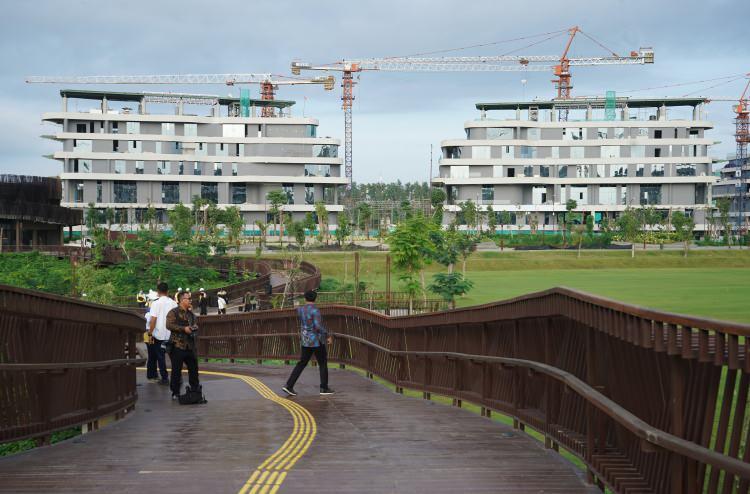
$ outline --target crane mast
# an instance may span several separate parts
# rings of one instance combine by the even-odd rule
[[[746,168],[748,163],[748,153],[747,149],[750,142],[750,110],[748,106],[747,94],[750,87],[750,80],[749,78],[735,108],[735,123],[736,157],[739,168],[739,180],[737,185],[738,217],[737,223],[738,235],[742,235],[745,224],[744,216],[746,187],[746,174],[744,168]],[[750,78],[750,72],[746,75]]]

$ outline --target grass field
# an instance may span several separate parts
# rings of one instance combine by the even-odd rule
[[[692,251],[686,260],[679,251],[655,251],[637,252],[635,259],[630,259],[630,251],[584,251],[581,258],[577,258],[575,252],[478,252],[467,260],[467,276],[475,285],[472,291],[458,302],[460,307],[500,300],[556,286],[565,286],[636,304],[663,310],[721,319],[750,323],[750,250],[714,250]],[[352,253],[307,253],[305,259],[319,266],[324,276],[352,283],[354,265]],[[376,290],[385,288],[385,253],[361,253],[360,279],[369,283]],[[427,278],[443,268],[437,264],[428,268]],[[396,274],[392,278],[392,289],[399,289]]]

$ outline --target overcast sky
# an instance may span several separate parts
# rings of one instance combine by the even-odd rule
[[[56,129],[40,120],[41,113],[60,109],[59,86],[24,84],[26,75],[94,75],[252,72],[287,74],[293,58],[323,64],[343,58],[405,55],[487,43],[565,29],[576,24],[615,52],[624,53],[651,45],[657,54],[655,65],[581,68],[573,70],[573,95],[603,95],[606,90],[616,90],[624,95],[648,97],[694,95],[738,98],[745,82],[741,80],[709,88],[726,80],[624,93],[630,91],[750,72],[749,0],[514,1],[385,0],[375,1],[251,1],[129,0],[125,2],[36,0],[4,3],[0,26],[0,172],[56,176],[61,165],[41,156],[59,149],[59,144],[39,137]],[[432,143],[436,162],[441,139],[463,137],[463,122],[478,117],[475,102],[553,97],[552,75],[544,72],[507,73],[364,73],[358,82],[354,110],[354,177],[355,181],[427,180]],[[338,74],[336,90],[327,93],[319,86],[282,87],[277,98],[298,100],[293,112],[320,119],[319,135],[344,138]],[[735,151],[731,103],[717,101],[709,106],[709,119],[715,123],[713,155],[722,158]],[[223,86],[141,87],[129,86],[109,89],[179,91],[237,95],[239,90]],[[499,54],[530,44],[529,40],[485,46],[446,54],[483,55]],[[565,45],[563,36],[518,52],[522,54],[559,54]],[[606,55],[602,48],[582,36],[573,43],[572,56]]]

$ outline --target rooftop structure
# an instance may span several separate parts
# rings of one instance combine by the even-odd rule
[[[64,89],[60,91],[63,111],[43,113],[42,120],[60,125],[60,131],[47,137],[59,141],[63,147],[51,156],[62,163],[63,205],[84,209],[90,203],[101,209],[112,208],[117,211],[117,224],[130,225],[141,222],[146,208],[153,205],[160,221],[167,222],[166,211],[179,202],[190,204],[196,196],[211,201],[222,207],[238,206],[246,224],[253,225],[257,220],[268,221],[267,193],[275,188],[286,192],[289,203],[282,208],[299,220],[319,201],[326,203],[333,225],[339,210],[337,188],[347,183],[338,154],[339,140],[317,136],[318,121],[312,118],[291,116],[293,101],[269,100],[161,92],[125,92]],[[209,112],[201,111],[201,106],[210,106]]]
[[[445,188],[447,199],[445,222],[453,221],[463,201],[472,200],[484,211],[491,206],[495,212],[510,211],[515,230],[557,230],[558,215],[565,212],[565,203],[572,198],[577,204],[576,211],[594,215],[597,225],[605,218],[614,219],[626,208],[652,206],[666,215],[678,210],[694,216],[697,231],[705,230],[704,209],[711,203],[710,186],[716,179],[712,174],[708,147],[714,142],[704,134],[714,126],[703,118],[703,98],[621,98],[610,94],[606,97],[573,98],[561,100],[477,103],[481,118],[464,123],[466,138],[443,140],[438,177],[433,178],[432,185]],[[491,119],[486,113],[490,111],[498,112]]]

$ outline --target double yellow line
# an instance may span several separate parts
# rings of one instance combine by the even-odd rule
[[[200,371],[201,374],[213,375],[233,378],[241,380],[257,391],[261,396],[285,408],[292,416],[294,424],[292,433],[283,445],[258,466],[237,494],[272,494],[276,493],[285,479],[288,472],[308,449],[317,433],[317,424],[311,413],[299,404],[279,396],[259,380],[250,376],[230,373],[207,371]]]
[[[317,433],[317,424],[312,414],[299,404],[279,396],[259,380],[252,377],[239,374],[210,371],[200,371],[200,374],[227,377],[243,381],[259,393],[262,397],[280,405],[290,413],[293,419],[293,430],[291,434],[281,447],[259,465],[242,487],[238,494],[275,494],[281,486],[286,477],[288,472],[308,449]]]

